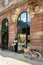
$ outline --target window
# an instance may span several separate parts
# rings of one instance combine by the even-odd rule
[[[26,12],[25,12],[21,13],[21,14],[18,18],[18,22],[19,20],[18,24],[19,23],[18,26],[24,28],[31,26],[30,25],[30,15]]]
[[[4,4],[5,6],[8,5],[8,0],[4,0]]]
[[[18,46],[22,45],[21,46],[21,47],[25,46],[27,48],[29,46],[30,40],[30,23],[31,19],[30,21],[30,16],[28,12],[22,12],[19,16],[17,22],[18,20],[17,25],[17,34],[18,42]],[[21,48],[20,47],[20,49],[21,49]]]

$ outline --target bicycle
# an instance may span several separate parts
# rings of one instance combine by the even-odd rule
[[[25,48],[24,49],[24,57],[28,57],[29,56],[32,60],[32,58],[36,60],[41,60],[41,54],[37,51]]]

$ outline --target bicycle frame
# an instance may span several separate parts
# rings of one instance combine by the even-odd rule
[[[27,57],[29,57],[26,55],[30,54],[32,58],[34,58],[36,60],[40,60],[41,58],[41,54],[38,52],[33,50],[32,52],[30,49],[24,48],[24,56]]]

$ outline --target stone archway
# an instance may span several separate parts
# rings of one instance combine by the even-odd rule
[[[12,20],[14,23],[17,23],[19,21],[17,20],[20,14],[24,12],[27,12],[30,15],[29,8],[27,8],[27,5],[24,6],[24,9],[23,6],[21,8],[20,7],[15,9],[15,12],[14,15],[12,16]],[[26,46],[25,47],[27,47],[27,40],[26,40],[26,42],[25,42],[26,44],[25,44]],[[17,33],[16,34],[15,36],[17,37]],[[17,29],[17,25],[16,25],[16,29]],[[18,29],[17,32],[18,32]],[[27,36],[27,35],[26,36]],[[26,38],[27,39],[27,38]],[[18,44],[17,45],[18,45]]]
[[[8,49],[8,20],[5,18],[2,22],[1,34],[1,43],[2,49]]]
[[[32,16],[33,17],[34,17],[33,12],[31,15],[30,10],[27,3],[26,5],[23,6],[25,7],[22,6],[15,9],[15,12],[13,16],[12,17],[12,21],[15,23],[19,22],[17,20],[20,14],[24,12],[27,12],[30,16],[30,20]],[[16,31],[17,29],[17,24],[16,26]],[[16,35],[14,36],[17,36],[17,32]]]
[[[30,15],[26,12],[22,12],[18,17],[17,24],[17,32],[18,44],[18,48],[21,48],[17,50],[22,50],[23,47],[27,47],[25,48],[29,47],[30,41],[30,21],[31,23],[30,19]]]

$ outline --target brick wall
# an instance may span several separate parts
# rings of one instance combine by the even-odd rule
[[[3,0],[0,0],[0,8],[3,7]]]
[[[9,0],[9,3],[13,1],[15,0]]]
[[[35,14],[34,18],[32,19],[31,20],[30,32],[31,31],[30,33],[31,37],[31,48],[37,50],[41,52],[43,51],[43,44],[42,35],[43,34],[39,33],[43,31],[43,23],[42,25],[43,21],[43,17],[42,19],[43,15],[43,13],[38,13],[40,14]]]

